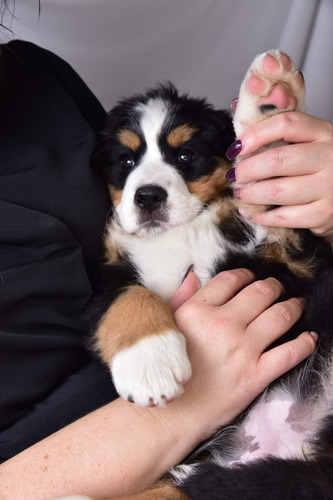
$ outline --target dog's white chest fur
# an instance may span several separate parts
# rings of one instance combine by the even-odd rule
[[[130,257],[131,261],[136,267],[144,286],[156,292],[165,300],[169,300],[181,283],[188,268],[193,264],[199,279],[202,285],[209,279],[217,258],[222,259],[227,250],[227,244],[217,227],[215,210],[211,209],[204,212],[189,224],[174,228],[159,235],[147,237],[139,237],[132,235],[123,234],[117,231],[112,231],[111,237]]]

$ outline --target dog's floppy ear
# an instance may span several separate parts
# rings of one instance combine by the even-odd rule
[[[119,126],[124,115],[124,109],[123,105],[117,105],[111,109],[107,115],[107,118],[105,128],[99,135],[95,148],[92,159],[92,165],[95,170],[102,174],[105,169],[108,165],[108,153],[114,145],[114,132]]]
[[[235,138],[235,134],[232,121],[232,113],[228,110],[216,110],[214,114],[215,121],[218,128],[220,132],[220,139],[221,145],[223,148],[225,154],[230,145],[234,142]]]
[[[109,147],[109,143],[106,134],[105,136],[103,132],[100,136],[95,147],[92,157],[92,168],[101,174],[102,174],[108,164],[108,156],[107,152]]]

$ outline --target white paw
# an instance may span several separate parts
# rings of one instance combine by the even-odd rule
[[[187,356],[185,339],[183,335],[173,330],[162,334],[147,336],[132,346],[119,352],[113,359],[111,363],[111,372],[116,389],[123,398],[134,402],[142,406],[151,406],[158,405],[163,406],[184,392],[183,386],[191,376],[191,367]]]
[[[252,63],[241,85],[238,101],[234,117],[234,126],[237,137],[249,126],[262,120],[268,116],[289,110],[305,111],[304,95],[305,91],[304,81],[301,73],[297,71],[292,61],[287,55],[276,50],[272,50],[257,56]]]

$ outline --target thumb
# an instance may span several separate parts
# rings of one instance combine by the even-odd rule
[[[192,268],[186,276],[182,284],[181,285],[171,298],[169,304],[172,310],[174,311],[182,305],[197,292],[200,287],[200,284],[198,278]]]

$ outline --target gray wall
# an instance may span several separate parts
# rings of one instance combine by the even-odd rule
[[[231,99],[236,96],[244,72],[255,55],[270,48],[279,48],[288,52],[294,59],[306,77],[308,112],[333,122],[333,28],[333,0],[42,0],[41,16],[39,22],[37,0],[16,0],[15,17],[11,22],[15,37],[32,41],[53,51],[71,63],[96,94],[106,108],[110,108],[119,98],[141,91],[157,82],[171,80],[181,89],[200,96],[205,96],[218,107],[227,107]],[[2,35],[2,41],[6,41],[6,36]]]

